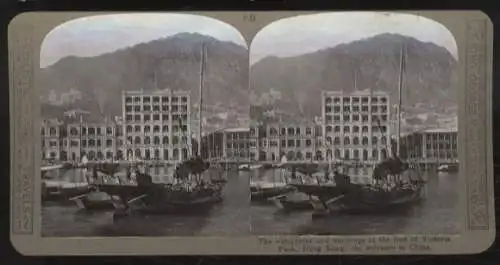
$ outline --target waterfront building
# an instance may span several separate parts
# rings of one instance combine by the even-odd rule
[[[85,155],[89,161],[116,160],[124,160],[124,152],[121,147],[123,146],[123,138],[121,124],[114,121],[110,121],[106,120],[102,122],[94,122],[81,120],[80,122],[75,122],[66,125],[67,129],[67,135],[64,147],[63,147],[67,155],[67,160],[74,161],[80,161]]]
[[[270,122],[250,128],[250,139],[249,152],[253,160],[264,161],[280,161],[284,156],[290,161],[320,161],[324,160],[324,155],[322,151],[323,141],[321,124],[311,121],[304,121],[302,122]]]
[[[322,108],[323,134],[325,137],[325,151],[327,159],[340,160],[348,160],[353,159],[368,162],[368,161],[375,162],[386,157],[391,153],[390,141],[391,135],[390,101],[388,93],[377,91],[366,90],[347,93],[340,91],[324,91],[322,94]]]
[[[41,156],[42,160],[64,160],[64,153],[62,153],[64,144],[64,140],[65,132],[62,120],[54,119],[42,120],[40,125],[41,141]]]
[[[458,131],[455,129],[429,129],[411,133],[406,135],[401,138],[401,144],[400,153],[402,158],[412,160],[423,163],[458,163],[458,149],[457,145],[458,139]]]
[[[239,128],[227,128],[215,131],[204,136],[202,141],[203,143],[202,147],[203,157],[206,159],[211,160],[231,162],[241,162],[250,160],[250,151],[249,147],[250,141],[250,129],[246,127]]]
[[[162,160],[174,162],[187,159],[192,151],[191,124],[191,107],[189,91],[177,91],[166,89],[165,90],[145,91],[123,91],[122,96],[124,146],[126,159],[157,160]]]

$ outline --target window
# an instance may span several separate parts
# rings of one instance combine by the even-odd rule
[[[141,132],[141,126],[139,125],[135,125],[135,129],[134,127],[135,132]]]

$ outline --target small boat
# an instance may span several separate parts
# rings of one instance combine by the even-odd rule
[[[303,193],[296,192],[291,194],[283,195],[273,198],[273,199],[277,207],[283,210],[288,212],[292,211],[311,210],[313,209],[313,206],[311,202],[311,198]]]
[[[275,197],[294,191],[294,187],[288,185],[284,183],[277,183],[255,182],[250,185],[251,201],[266,201]]]
[[[76,196],[83,194],[87,192],[89,188],[88,183],[84,182],[73,182],[61,180],[58,179],[58,176],[51,175],[50,173],[55,173],[55,175],[59,175],[61,170],[63,169],[63,164],[57,164],[55,165],[45,165],[41,167],[41,176],[42,180],[41,185],[42,201],[59,201],[66,200],[71,197]]]
[[[95,165],[93,168],[93,172],[92,177],[95,183],[89,187],[89,192],[70,198],[70,200],[75,202],[80,209],[91,210],[110,210],[116,208],[116,203],[114,199],[107,193],[99,190],[99,184],[104,184],[103,178],[101,178],[101,182],[98,183],[99,176],[98,175],[98,166]],[[106,172],[112,177],[115,173],[117,168],[116,166],[115,171],[110,170]]]
[[[74,201],[80,209],[91,210],[111,210],[116,208],[116,204],[113,199],[108,193],[96,190],[91,191],[91,192],[74,197],[70,198],[70,200]]]
[[[45,165],[41,167],[41,171],[43,175],[44,172],[55,170],[61,169],[65,166],[62,164],[53,164],[49,165]]]
[[[66,200],[72,197],[84,194],[89,191],[89,187],[88,183],[84,182],[73,182],[54,180],[42,180],[42,201],[59,201]]]
[[[437,168],[438,173],[439,172],[454,173],[458,172],[459,168],[458,164],[445,164],[447,165],[442,165]]]

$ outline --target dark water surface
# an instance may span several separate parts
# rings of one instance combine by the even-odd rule
[[[311,217],[311,212],[298,212],[286,214],[279,211],[275,205],[257,205],[249,203],[249,181],[256,178],[251,172],[229,172],[224,202],[216,206],[208,213],[197,215],[154,215],[148,216],[142,215],[130,216],[113,222],[112,212],[87,212],[79,210],[76,205],[69,203],[45,203],[42,207],[42,236],[207,236],[233,236],[285,234],[334,234],[338,235],[349,234],[388,234],[415,233],[450,234],[458,232],[460,223],[458,207],[457,174],[440,173],[427,176],[429,181],[427,187],[425,201],[410,208],[407,212],[388,215],[336,215],[319,219]],[[79,179],[80,172],[64,172],[66,180],[71,176]]]

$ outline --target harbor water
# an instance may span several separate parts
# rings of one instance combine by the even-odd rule
[[[282,181],[281,173],[274,170],[247,172],[226,171],[228,182],[225,189],[225,198],[223,202],[214,206],[208,213],[183,215],[131,215],[119,220],[113,219],[113,211],[90,211],[80,210],[72,201],[60,202],[42,202],[42,236],[58,237],[79,236],[234,236],[257,235],[305,235],[309,234],[322,235],[397,234],[417,234],[426,233],[452,234],[459,231],[460,221],[458,205],[459,198],[457,181],[457,173],[427,173],[426,199],[421,203],[413,206],[403,213],[359,215],[334,215],[323,218],[313,218],[310,211],[283,213],[273,203],[265,204],[250,203],[250,182],[259,182]],[[81,182],[86,180],[81,169],[73,169],[60,172],[58,179],[70,182]],[[171,182],[171,170],[161,167],[149,171],[155,182]]]

